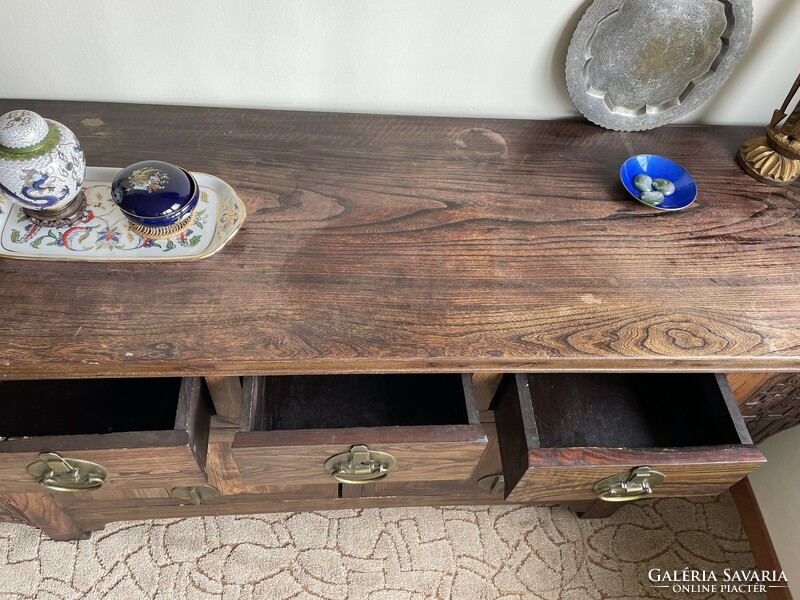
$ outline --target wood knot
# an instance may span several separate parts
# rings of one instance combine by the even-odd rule
[[[696,349],[704,347],[706,345],[706,341],[702,338],[689,331],[678,329],[672,329],[667,331],[667,335],[671,338],[674,345],[683,349]]]

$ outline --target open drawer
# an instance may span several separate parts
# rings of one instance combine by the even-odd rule
[[[0,404],[2,411],[0,422],[0,491],[35,492],[43,490],[42,483],[52,491],[92,491],[98,489],[151,488],[197,485],[205,482],[205,466],[209,429],[209,411],[200,378],[143,378],[125,379],[14,381],[0,382]]]
[[[244,379],[241,430],[234,439],[233,450],[235,460],[245,484],[275,486],[350,483],[365,483],[381,480],[401,482],[469,480],[488,441],[479,423],[470,375],[323,375],[304,376],[248,377]]]
[[[557,502],[597,499],[620,501],[648,496],[673,496],[715,494],[725,490],[766,461],[752,443],[724,375],[700,374],[559,374],[505,375],[495,398],[496,419],[508,500],[522,502]],[[601,481],[616,476],[614,480]]]

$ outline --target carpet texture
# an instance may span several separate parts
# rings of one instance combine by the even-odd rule
[[[627,506],[608,520],[580,521],[563,508],[508,507],[397,508],[180,519],[114,523],[82,542],[55,542],[44,539],[33,527],[0,524],[0,599],[60,600],[81,598],[133,600],[157,598],[167,600],[331,599],[352,600],[502,599],[507,600],[640,600],[644,598],[760,598],[756,595],[677,594],[649,587],[648,569],[723,568],[753,569],[753,556],[731,497],[726,493],[719,498],[669,499],[643,502]]]

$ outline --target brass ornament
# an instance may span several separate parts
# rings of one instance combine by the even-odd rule
[[[759,181],[776,186],[788,186],[800,177],[800,101],[790,115],[786,111],[792,99],[800,88],[800,76],[799,74],[781,108],[774,111],[772,119],[765,131],[766,135],[749,139],[742,146],[737,155],[737,160],[746,173]]]

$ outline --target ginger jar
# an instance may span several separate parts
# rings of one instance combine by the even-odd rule
[[[25,214],[36,224],[48,226],[58,226],[70,224],[80,219],[84,214],[86,202],[82,189],[85,171],[85,159],[81,145],[71,130],[60,123],[42,117],[36,113],[28,110],[14,110],[0,116],[0,194],[21,205]]]

